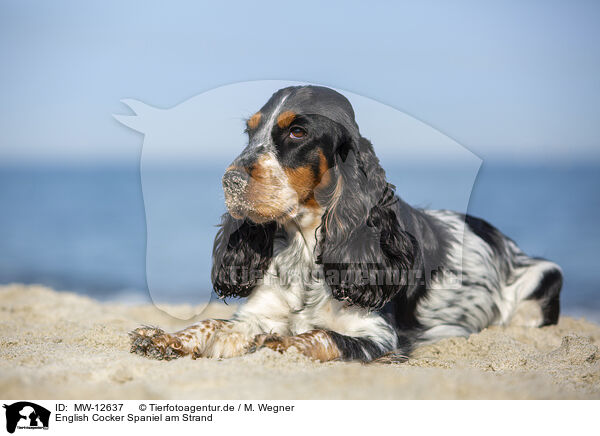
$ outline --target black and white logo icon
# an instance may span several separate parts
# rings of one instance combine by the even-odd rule
[[[7,405],[2,405],[6,410],[6,430],[10,433],[14,433],[16,429],[48,429],[50,415],[50,411],[43,407],[31,402],[22,401]]]

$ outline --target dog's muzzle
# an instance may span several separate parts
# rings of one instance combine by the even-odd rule
[[[298,208],[298,196],[295,190],[290,187],[286,174],[281,168],[275,158],[267,156],[252,165],[252,172],[244,167],[233,165],[228,168],[222,179],[226,205],[231,216],[237,219],[248,218],[257,223],[262,223],[275,220],[283,220],[295,215]]]

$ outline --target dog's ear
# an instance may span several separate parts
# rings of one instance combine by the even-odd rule
[[[370,143],[361,136],[357,138],[347,138],[335,149],[334,164],[331,170],[330,184],[319,188],[318,201],[326,206],[320,229],[317,262],[323,265],[325,279],[330,287],[335,298],[363,307],[375,310],[379,309],[392,299],[406,284],[407,275],[420,256],[415,238],[402,228],[397,216],[400,207],[394,191],[395,187],[388,182]]]
[[[231,297],[244,297],[248,296],[258,281],[263,277],[272,256],[274,235],[277,223],[255,224],[247,220],[236,220],[227,213],[222,216],[222,222],[215,238],[213,249],[213,262],[211,276],[214,290],[220,298]]]

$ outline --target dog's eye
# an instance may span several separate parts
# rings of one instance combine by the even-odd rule
[[[305,130],[299,127],[292,127],[289,134],[290,138],[297,139],[299,139],[305,136],[306,133]]]

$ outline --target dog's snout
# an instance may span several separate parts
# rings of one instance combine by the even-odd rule
[[[243,192],[246,188],[248,183],[249,177],[248,173],[246,171],[238,169],[228,169],[222,179],[223,188],[224,188],[226,192],[233,194],[239,194]]]

